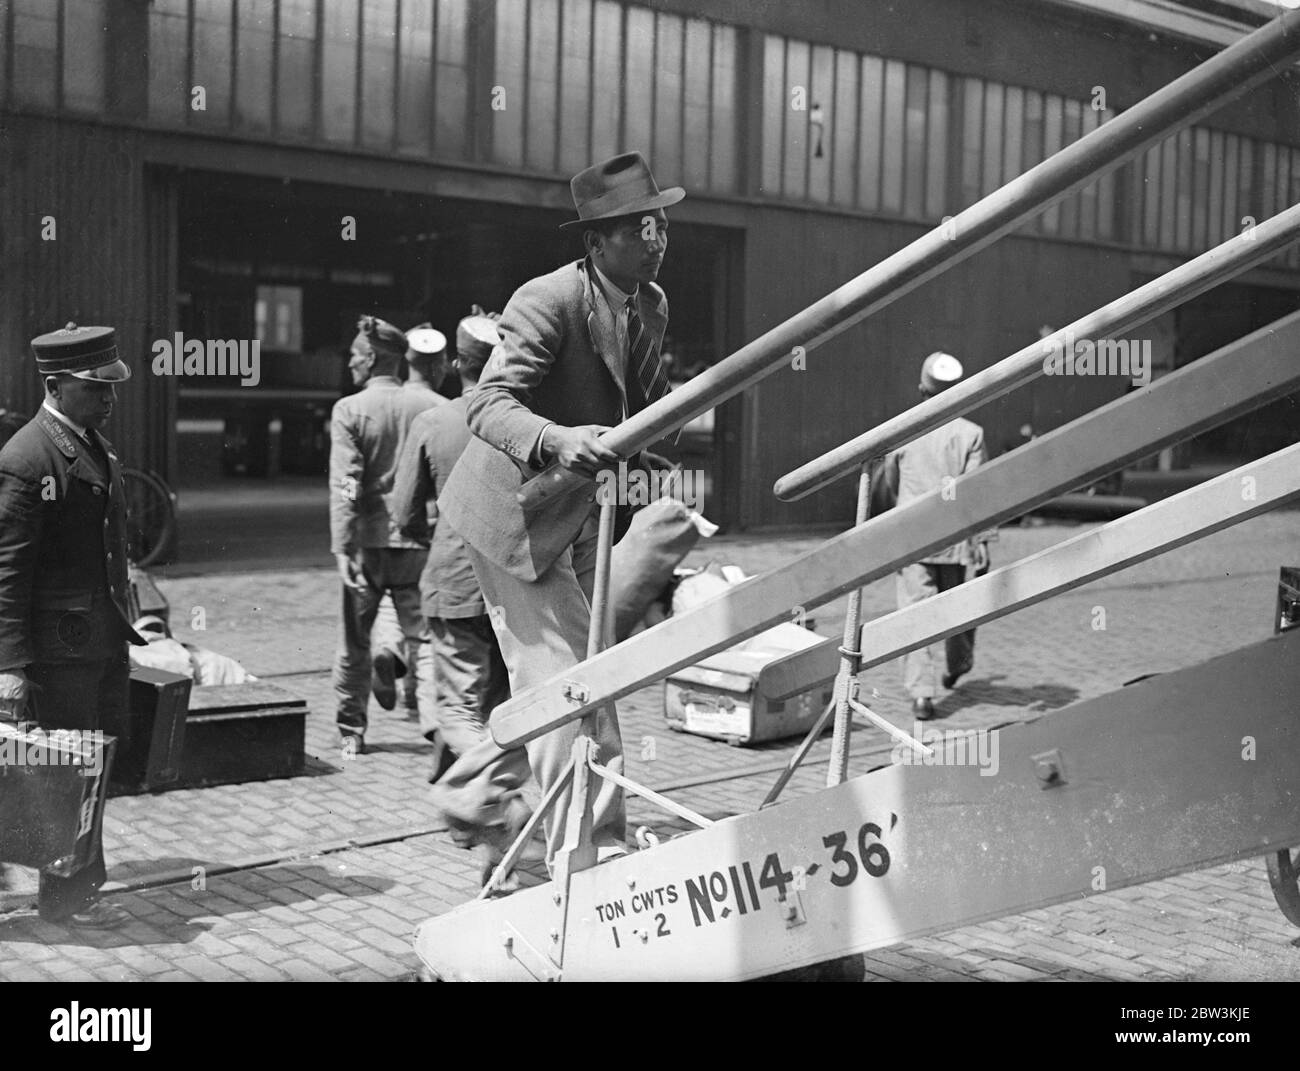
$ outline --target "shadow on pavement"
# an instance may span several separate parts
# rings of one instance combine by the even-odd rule
[[[1021,708],[1028,717],[1065,706],[1078,700],[1081,694],[1078,689],[1068,685],[1047,683],[1028,687],[1016,687],[996,684],[1006,676],[999,674],[991,676],[959,682],[956,690],[945,696],[935,704],[939,719],[948,717],[965,707],[983,704]]]
[[[30,943],[54,946],[107,949],[134,946],[185,944],[214,928],[203,920],[314,902],[323,897],[361,899],[386,892],[398,883],[391,878],[362,873],[342,874],[317,864],[290,863],[277,866],[207,876],[208,888],[195,890],[181,883],[135,892],[121,892],[105,897],[134,916],[132,922],[116,930],[78,930],[41,920],[33,910],[0,917],[0,945]],[[222,880],[239,883],[239,899],[229,895],[220,886]],[[200,861],[174,860],[179,867],[204,865]]]

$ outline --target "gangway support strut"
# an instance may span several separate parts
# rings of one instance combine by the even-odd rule
[[[419,926],[415,950],[434,975],[450,980],[737,980],[759,977],[971,924],[1300,845],[1300,721],[1293,698],[1300,693],[1300,629],[1188,668],[1174,671],[999,731],[951,733],[935,742],[941,764],[917,765],[911,749],[900,745],[895,764],[816,793],[745,815],[570,875],[564,908],[557,907],[550,883],[502,899],[468,903]],[[536,963],[562,913],[565,917],[563,968]]]
[[[1300,313],[1296,313],[1210,354],[1143,389],[1041,437],[957,479],[950,494],[937,492],[888,512],[813,549],[789,563],[743,583],[588,660],[562,675],[517,695],[496,708],[490,724],[494,738],[504,747],[518,745],[761,631],[789,618],[791,606],[815,606],[893,572],[927,553],[1029,511],[1058,494],[1295,390],[1300,384]],[[585,685],[575,693],[572,680]]]

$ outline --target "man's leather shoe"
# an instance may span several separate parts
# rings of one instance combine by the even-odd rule
[[[347,733],[342,733],[340,738],[342,751],[346,754],[350,753],[353,757],[366,754],[367,750],[363,734]]]
[[[917,720],[923,721],[932,719],[935,715],[935,709],[932,701],[929,697],[915,698],[912,705],[913,717]]]
[[[964,675],[964,672],[952,673],[943,675],[942,679],[942,683],[945,688],[950,689],[955,687],[960,677]]]
[[[85,929],[110,929],[119,927],[131,921],[131,917],[122,907],[101,900],[93,903],[80,912],[73,914],[64,920],[64,924],[72,928]]]
[[[396,688],[397,660],[392,651],[382,650],[374,655],[372,661],[372,675],[371,690],[380,707],[389,712],[395,708],[397,695]]]

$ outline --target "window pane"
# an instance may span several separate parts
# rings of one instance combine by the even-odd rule
[[[232,21],[233,11],[233,0],[196,0],[195,9],[193,75],[195,86],[204,86],[207,108],[203,111],[191,111],[190,121],[198,125],[226,127],[230,124],[233,33]]]
[[[314,0],[281,0],[278,42],[277,124],[279,133],[305,138],[313,136],[315,86],[314,77],[316,26],[316,5]]]
[[[945,214],[946,205],[949,94],[947,75],[937,70],[930,70],[929,75],[928,145],[927,152],[927,184],[925,213],[928,218],[939,219]]]
[[[810,74],[811,48],[807,43],[790,39],[787,43],[785,130],[782,157],[782,191],[786,198],[805,200],[807,194],[808,115],[811,104]],[[794,108],[795,103],[802,104],[801,108]]]
[[[840,48],[835,55],[835,93],[831,108],[829,126],[833,149],[833,166],[832,199],[838,204],[852,206],[856,200],[856,166],[859,154],[858,139],[859,124],[858,115],[858,59],[855,53]]]
[[[235,88],[235,108],[237,121],[246,128],[258,131],[269,131],[271,124],[270,106],[271,98],[272,36],[272,8],[256,0],[240,0],[237,12],[238,39],[237,43],[238,71]]]
[[[57,5],[46,0],[13,0],[13,32],[14,36],[13,89],[15,103],[24,106],[52,108],[57,104],[58,54],[58,38]]]
[[[1175,247],[1180,250],[1187,250],[1191,248],[1192,231],[1192,207],[1194,168],[1192,130],[1184,129],[1176,135],[1177,171],[1178,177],[1176,214]]]
[[[1177,139],[1175,135],[1161,143],[1161,178],[1159,200],[1160,226],[1158,246],[1163,249],[1176,249],[1177,195],[1178,162],[1177,153]]]
[[[1212,211],[1213,200],[1210,189],[1210,132],[1203,128],[1195,128],[1193,132],[1194,163],[1192,196],[1193,204],[1192,248],[1199,252],[1207,248],[1208,220]]]
[[[861,58],[859,103],[858,190],[859,206],[870,211],[878,210],[881,203],[881,187],[883,135],[884,64],[882,59],[864,54]]]
[[[437,0],[435,47],[435,94],[436,114],[435,151],[440,155],[463,159],[468,153],[468,111],[469,101],[468,40],[469,0]]]
[[[1004,137],[1002,167],[1002,184],[1007,183],[1023,172],[1024,91],[1018,87],[1008,86],[1005,93],[1004,118]]]
[[[434,105],[433,76],[434,0],[403,0],[400,8],[401,22],[398,38],[400,51],[398,96],[397,139],[399,148],[422,153],[430,152]]]
[[[1234,233],[1241,233],[1244,226],[1242,220],[1248,215],[1258,222],[1261,218],[1254,182],[1254,165],[1256,142],[1252,139],[1241,137],[1238,141],[1238,155],[1239,163],[1238,186],[1239,193],[1238,198],[1239,209],[1234,229]]]
[[[653,13],[643,8],[627,7],[626,74],[623,97],[626,122],[622,151],[638,151],[649,157],[652,149],[651,117],[653,93],[655,26]]]
[[[523,129],[526,89],[525,80],[526,0],[499,0],[496,7],[495,61],[494,95],[500,90],[504,95],[504,108],[491,110],[493,129],[493,157],[497,162],[519,166],[524,160]]]
[[[697,18],[686,21],[685,38],[685,76],[684,97],[685,111],[683,181],[689,188],[704,189],[709,185],[710,92],[712,43],[710,24]]]
[[[1097,236],[1103,240],[1113,240],[1115,236],[1116,190],[1120,175],[1128,174],[1127,170],[1113,171],[1103,176],[1098,183],[1098,215]],[[1103,109],[1099,114],[1099,122],[1104,124],[1112,119],[1115,113],[1109,109]]]
[[[1245,213],[1241,212],[1239,178],[1239,139],[1237,135],[1224,135],[1224,182],[1223,233],[1224,241],[1239,233],[1238,229],[1241,217]]]
[[[5,94],[8,81],[7,74],[8,50],[8,16],[11,0],[0,0],[0,107],[4,106],[7,102]]]
[[[806,143],[806,157],[809,199],[823,203],[829,202],[831,190],[831,169],[837,147],[833,136],[834,108],[834,50],[828,46],[817,45],[811,49],[808,105],[810,118],[814,106],[820,106],[822,122],[820,134],[810,123]],[[821,156],[816,155],[820,143]]]
[[[149,118],[152,123],[169,124],[183,123],[189,106],[189,88],[187,84],[187,0],[156,0],[149,11]]]
[[[1064,122],[1064,100],[1055,94],[1046,94],[1044,98],[1044,126],[1043,159],[1047,159],[1061,148]],[[1040,226],[1043,233],[1056,234],[1060,230],[1061,214],[1059,202],[1045,210],[1040,217]]]
[[[981,165],[983,146],[983,127],[984,89],[982,80],[967,77],[963,82],[962,200],[959,208],[964,209],[980,199],[981,189]]]
[[[104,65],[106,41],[106,16],[104,0],[65,0],[64,31],[64,67],[63,102],[65,107],[73,110],[97,113],[103,111],[105,104]]]
[[[1064,102],[1064,124],[1063,137],[1065,145],[1069,145],[1078,140],[1082,133],[1082,119],[1083,107],[1080,101],[1068,99]],[[1077,237],[1079,233],[1079,218],[1080,200],[1076,194],[1067,198],[1060,204],[1061,214],[1060,234],[1069,237]]]
[[[1001,186],[1003,138],[1004,87],[992,82],[985,84],[984,138],[984,150],[982,164],[981,194],[985,197]]]
[[[711,156],[711,175],[713,188],[720,191],[734,191],[737,183],[738,119],[736,108],[736,58],[738,34],[734,27],[715,24],[713,30],[712,106],[710,148]]]
[[[903,63],[886,59],[884,78],[883,135],[882,158],[882,208],[887,212],[901,213],[903,205],[903,176],[905,152],[905,111],[906,71]]]
[[[924,196],[926,177],[925,149],[926,143],[925,123],[928,105],[928,79],[924,68],[908,64],[906,71],[905,142],[904,213],[911,218],[920,218],[924,212]]]
[[[785,40],[779,36],[767,35],[764,40],[763,73],[763,100],[762,169],[760,192],[778,197],[782,191],[781,183],[785,116],[789,103],[785,73]]]
[[[1095,240],[1097,236],[1097,211],[1098,183],[1094,181],[1083,188],[1077,196],[1079,200],[1079,237],[1089,240]],[[1083,137],[1100,124],[1100,112],[1088,105],[1082,108],[1082,135]]]
[[[661,12],[656,19],[655,103],[653,146],[651,152],[651,165],[657,176],[662,173],[664,182],[676,184],[682,177],[682,133],[681,122],[683,71],[683,24],[681,19]]]
[[[1276,183],[1277,157],[1276,145],[1266,142],[1262,144],[1262,165],[1259,184],[1259,200],[1257,220],[1262,221],[1275,213],[1276,209],[1277,192]]]
[[[362,119],[362,143],[371,147],[386,148],[392,145],[396,116],[395,88],[396,16],[396,0],[365,0],[362,9],[363,14],[361,63],[362,77],[360,114]]]
[[[596,160],[606,159],[620,151],[620,95],[616,89],[622,80],[622,12],[620,6],[611,0],[596,0],[593,39],[593,64],[594,84],[601,89],[593,94],[591,159]]]
[[[337,0],[323,5],[321,95],[321,133],[326,140],[349,144],[356,139],[357,24],[357,0]]]
[[[1224,240],[1224,221],[1226,215],[1224,201],[1224,168],[1225,146],[1223,133],[1214,129],[1208,132],[1209,142],[1209,187],[1206,244],[1211,246],[1219,244]]]
[[[561,47],[562,51],[560,123],[560,171],[573,174],[592,163],[589,142],[591,115],[591,26],[592,6],[590,0],[566,0],[561,9],[563,22]]]
[[[526,135],[526,162],[528,167],[550,173],[556,170],[557,136],[557,114],[559,26],[559,0],[529,0],[529,26],[528,101]]]

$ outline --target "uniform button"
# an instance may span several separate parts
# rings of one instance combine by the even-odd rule
[[[98,496],[103,494],[103,489],[97,486],[93,488],[93,493]]]

